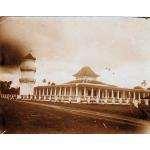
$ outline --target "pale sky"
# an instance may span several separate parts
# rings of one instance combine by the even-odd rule
[[[24,55],[25,55],[32,50],[32,54],[37,58],[36,64],[37,68],[36,76],[37,82],[37,86],[41,84],[43,78],[45,78],[49,81],[59,83],[63,83],[75,79],[71,76],[84,66],[89,66],[100,76],[97,80],[123,87],[132,87],[140,84],[142,80],[147,80],[150,84],[150,20],[148,19],[121,17],[10,17],[2,21],[0,25],[2,40],[14,40],[25,46]],[[18,79],[20,75],[18,68],[6,70],[0,66],[0,80],[13,80],[14,85],[18,85]],[[110,71],[106,70],[106,67],[111,69]]]

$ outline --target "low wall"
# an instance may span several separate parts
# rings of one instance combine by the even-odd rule
[[[45,96],[39,95],[41,96],[37,95],[15,95],[5,94],[1,94],[0,97],[5,99],[16,100],[26,100],[43,101],[59,102],[70,103],[79,103],[96,104],[117,104],[128,105],[133,104],[136,108],[139,102],[139,100],[127,99],[123,99],[119,98],[121,99],[109,98],[105,98],[101,99],[103,98],[93,97],[87,97],[71,96],[52,96],[46,95],[48,96],[43,95]],[[147,100],[146,102],[146,106],[148,104]]]

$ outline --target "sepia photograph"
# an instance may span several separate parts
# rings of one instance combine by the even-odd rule
[[[0,16],[0,133],[3,134],[146,134],[150,133],[150,39],[150,17],[146,17],[92,16],[63,16],[38,16],[34,17],[28,16],[21,17],[5,16]]]

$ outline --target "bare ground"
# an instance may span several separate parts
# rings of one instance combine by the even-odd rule
[[[135,114],[135,110],[129,106],[104,105],[97,105],[75,104],[54,103],[46,102],[25,102],[4,100],[0,100],[1,117],[1,129],[5,130],[7,134],[8,133],[95,133],[144,133],[145,126],[139,122],[134,121],[136,116]],[[112,115],[118,117],[119,114],[122,118],[122,119],[113,118]],[[125,120],[124,118],[129,118],[130,115],[130,120]]]

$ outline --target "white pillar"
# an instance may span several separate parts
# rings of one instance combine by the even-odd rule
[[[119,89],[117,92],[117,99],[119,99]]]
[[[107,88],[105,91],[105,98],[107,98],[108,97],[107,92]]]
[[[145,93],[143,93],[143,98],[145,98]]]
[[[129,94],[128,92],[129,96],[128,98],[130,99],[131,98],[131,94],[129,90]]]
[[[72,87],[70,87],[70,96],[72,96]]]
[[[78,96],[78,86],[76,86],[76,96]]]
[[[50,90],[50,96],[52,96],[52,87]]]
[[[76,99],[78,104],[80,101],[80,97],[78,97],[78,95],[79,91],[77,90],[79,90],[77,84],[76,87],[76,93],[75,91],[76,95]]]
[[[125,90],[123,90],[123,97],[121,98],[125,99]]]
[[[38,95],[42,94],[41,93],[40,87],[38,90]]]
[[[104,91],[102,91],[102,98],[104,98]]]
[[[135,99],[135,91],[133,94],[133,99]]]
[[[93,97],[93,87],[91,90],[91,97]]]
[[[111,97],[114,98],[114,92],[112,88],[112,90]]]
[[[99,99],[101,95],[100,94],[100,87],[98,90],[98,97]]]
[[[39,91],[40,94],[38,95],[42,95],[42,88],[40,88]]]
[[[56,97],[56,86],[55,88],[54,94]]]
[[[86,97],[86,87],[84,87],[84,97]]]
[[[47,95],[49,95],[49,88],[47,88]]]
[[[61,88],[60,86],[59,92],[59,96],[61,96]]]
[[[140,91],[138,96],[139,100],[141,99],[140,96]]]
[[[64,96],[66,96],[66,86],[64,89]]]
[[[120,99],[124,98],[123,97],[123,91],[120,91]]]
[[[42,95],[44,95],[44,87],[43,89],[42,92],[43,90]]]

